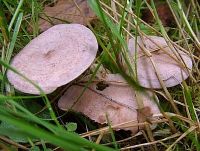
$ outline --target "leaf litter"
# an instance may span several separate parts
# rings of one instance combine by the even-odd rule
[[[64,23],[76,23],[84,25],[88,25],[86,24],[97,17],[95,15],[94,13],[89,7],[87,3],[87,0],[58,0],[56,4],[52,7],[51,6],[47,6],[45,7],[42,15],[41,14],[41,18],[39,21],[39,26],[41,31],[45,31],[46,30],[54,25]]]

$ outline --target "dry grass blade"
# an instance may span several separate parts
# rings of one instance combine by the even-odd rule
[[[134,18],[136,18],[142,23],[148,27],[159,35],[161,35],[161,33],[147,23],[140,18],[131,11],[127,9],[125,10]],[[113,1],[121,8],[123,9],[125,7],[117,1],[115,0],[111,0]],[[102,0],[101,3],[103,4]]]
[[[16,146],[18,148],[25,150],[29,150],[26,146],[22,145],[11,140],[5,137],[1,136],[0,135],[0,140],[1,140],[8,143],[8,144]]]
[[[29,2],[24,0],[1,0],[0,5],[0,19],[5,19],[5,23],[0,21],[1,30],[4,31],[0,34],[1,50],[2,50],[0,63],[2,67],[2,72],[0,76],[1,89],[0,100],[0,124],[0,140],[5,148],[9,147],[24,150],[39,149],[43,150],[62,150],[62,146],[66,150],[74,151],[87,149],[92,151],[127,150],[168,150],[200,150],[200,142],[199,138],[200,130],[199,116],[200,112],[200,69],[200,35],[199,31],[200,7],[198,0],[136,0],[38,0],[33,0]],[[38,36],[40,31],[45,35],[45,30],[54,25],[62,23],[70,27],[69,23],[79,23],[83,27],[87,26],[91,30],[98,42],[95,47],[97,54],[91,62],[95,67],[88,65],[79,77],[75,76],[67,85],[62,86],[66,83],[56,85],[57,90],[47,96],[44,90],[48,82],[55,74],[60,73],[60,67],[66,71],[65,67],[71,67],[70,71],[75,70],[80,71],[78,63],[70,61],[65,65],[60,65],[61,61],[68,61],[69,57],[65,57],[67,47],[71,50],[76,44],[81,45],[86,41],[89,36],[81,38],[80,43],[75,41],[82,36],[82,32],[77,39],[70,35],[68,40],[61,36],[65,30],[61,30],[57,38],[52,32],[44,39],[49,42],[41,44],[50,48],[53,43],[59,44],[55,47],[61,48],[60,41],[63,45],[63,53],[58,55],[58,58],[65,56],[58,64],[53,72],[48,73],[48,78],[39,78],[45,85],[40,88],[35,79],[31,80],[42,72],[35,74],[37,64],[46,71],[45,63],[40,61],[29,64],[33,58],[33,54],[28,54],[32,58],[25,57],[29,62],[22,66],[22,70],[30,70],[30,76],[9,66],[6,62],[27,44],[32,38]],[[6,69],[18,75],[37,89],[40,96],[26,96],[15,91],[16,87],[8,86],[9,79],[3,75]],[[20,130],[16,135],[26,134],[28,138],[27,142],[20,143],[12,138],[12,128],[2,127],[4,121]],[[68,112],[61,111],[58,101],[66,95],[70,96],[66,102],[72,102],[70,109],[84,114],[76,113],[69,111],[65,103],[62,109]],[[84,61],[84,57],[80,52],[89,50],[92,46],[75,49],[80,51],[73,54],[69,51],[68,55],[74,60],[79,54]],[[156,106],[159,112],[152,113],[152,104],[148,105],[142,95],[144,94]],[[37,60],[44,48],[33,43]],[[51,51],[44,52],[44,58],[50,61],[55,51],[53,46]],[[50,88],[54,89],[53,85],[59,80],[64,81],[60,76],[51,81]],[[131,43],[135,51],[133,56],[129,44],[129,39],[134,39],[134,43]],[[158,36],[164,39],[165,43],[149,38]],[[179,84],[174,87],[165,85],[174,80]],[[150,87],[142,85],[146,79],[150,81],[152,78],[155,82],[149,82]],[[124,79],[112,79],[112,75],[121,74]],[[167,20],[173,24],[163,23],[163,17]],[[66,125],[72,121],[74,128]],[[153,44],[153,46],[147,46],[147,41]],[[87,57],[86,62],[90,62],[91,57]],[[191,60],[188,66],[186,57]],[[95,43],[89,38],[88,43]],[[55,66],[54,61],[48,66]],[[62,77],[70,77],[71,73]],[[163,7],[170,7],[165,11]],[[74,33],[80,32],[77,28]],[[69,39],[73,40],[68,45]],[[165,69],[164,73],[159,69]],[[81,87],[80,93],[77,87]],[[31,26],[33,31],[28,30]],[[92,92],[89,96],[87,91]],[[70,128],[74,130],[71,134]],[[152,14],[151,21],[149,15]],[[18,59],[23,63],[23,59]],[[128,87],[128,91],[124,91]]]
[[[165,141],[170,140],[174,138],[178,137],[182,134],[178,133],[176,133],[172,135],[163,139],[157,140],[152,142],[139,144],[137,145],[126,147],[120,149],[121,151],[131,149],[137,148],[141,147],[148,146],[155,144],[161,143]]]
[[[101,140],[103,137],[104,133],[103,132],[101,133],[100,134],[97,139],[95,143],[98,144],[99,144]],[[96,151],[94,149],[91,151]]]
[[[190,133],[196,129],[198,127],[195,126],[193,126],[191,127],[178,138],[173,144],[168,147],[166,151],[171,151],[174,145],[178,143],[179,141],[185,137]]]
[[[111,126],[111,127],[113,130],[118,129],[120,128],[118,127],[123,128],[138,127],[141,126],[150,125],[148,122],[138,123],[136,125],[135,121],[128,121],[130,122],[122,123],[115,125]],[[110,132],[109,131],[109,127],[106,127],[102,128],[95,130],[84,133],[83,133],[79,136],[86,137],[91,136],[98,135],[103,132],[106,133]],[[151,124],[155,124],[167,122],[169,121],[166,119],[161,119],[159,120],[151,121]]]

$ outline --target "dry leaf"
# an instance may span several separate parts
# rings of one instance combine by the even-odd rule
[[[77,23],[85,25],[87,24],[87,22],[86,20],[90,21],[95,18],[95,15],[89,7],[87,3],[87,0],[58,0],[54,7],[46,6],[44,10],[44,15],[42,15],[40,20],[39,21],[39,26],[41,31],[44,31],[54,25],[68,22],[73,23]],[[77,3],[78,7],[76,6]],[[81,10],[81,12],[79,11]],[[75,3],[76,1],[76,4]],[[80,10],[79,9],[80,7]]]
[[[112,125],[120,124],[125,122],[134,121],[130,126],[134,123],[138,123],[138,116],[137,111],[138,107],[137,106],[135,93],[133,89],[127,85],[118,85],[118,83],[114,84],[115,78],[119,83],[119,75],[113,75],[111,80],[114,82],[111,84],[104,81],[105,87],[101,87],[99,90],[99,86],[97,83],[93,82],[80,98],[77,102],[77,99],[85,87],[80,85],[75,85],[71,86],[61,98],[58,103],[59,108],[63,110],[67,110],[71,108],[77,112],[81,112],[93,120],[97,122],[102,124],[107,122],[106,117],[106,113]],[[144,102],[144,108],[148,108],[150,110],[144,110],[147,111],[145,114],[148,118],[153,114],[160,113],[157,106],[152,98],[152,93],[148,92],[149,95],[141,95]],[[126,128],[126,130],[131,130],[134,135],[138,130],[138,126],[134,127]],[[142,121],[144,120],[139,120]]]
[[[158,3],[157,1],[158,4],[156,4],[156,9],[159,17],[163,25],[166,26],[173,27],[175,25],[175,21],[170,9],[167,3],[166,2],[159,4],[159,1]],[[155,20],[149,9],[144,9],[142,13],[142,18],[145,22],[150,23],[155,23]]]

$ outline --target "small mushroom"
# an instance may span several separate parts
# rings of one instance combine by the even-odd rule
[[[137,52],[136,54],[135,47],[135,38],[130,39],[129,42],[129,49],[131,56],[137,55],[137,75],[139,83],[143,86],[149,88],[160,88],[162,87],[159,80],[154,67],[151,60],[154,62],[159,76],[164,83],[166,87],[171,87],[179,84],[189,76],[189,75],[188,71],[192,69],[192,60],[187,54],[180,50],[176,48],[175,47],[176,51],[170,49],[167,43],[163,37],[153,36],[149,36],[147,37],[138,37],[137,40]]]
[[[112,125],[120,124],[123,123],[133,121],[132,124],[136,124],[143,119],[137,119],[143,117],[139,117],[137,104],[136,101],[136,96],[135,92],[131,87],[126,84],[122,85],[124,81],[123,79],[121,82],[122,76],[113,74],[108,76],[107,81],[102,81],[105,85],[104,89],[98,89],[98,84],[100,83],[94,82],[86,89],[82,96],[81,94],[84,88],[84,85],[72,85],[65,93],[58,102],[58,107],[63,110],[67,110],[71,109],[75,111],[83,113],[91,119],[101,124],[107,123],[106,114],[107,114],[110,121]],[[144,108],[146,112],[145,116],[151,117],[154,113],[155,114],[161,113],[160,112],[156,104],[152,98],[153,94],[147,91],[148,95],[141,94],[143,103],[144,103]],[[138,127],[131,127],[131,123],[129,128],[124,129],[126,130],[131,130],[133,134],[138,131]],[[119,129],[123,128],[118,127]]]
[[[94,35],[89,29],[82,25],[78,24],[59,24],[61,25],[56,25],[44,32],[34,39],[14,57],[11,63],[11,66],[17,69],[21,73],[40,86],[45,93],[47,94],[52,92],[59,87],[68,83],[76,78],[81,74],[91,65],[95,58],[98,48],[97,40]],[[8,79],[13,86],[18,90],[25,93],[35,94],[39,94],[39,92],[33,85],[26,81],[21,77],[10,70],[9,70],[7,74]]]

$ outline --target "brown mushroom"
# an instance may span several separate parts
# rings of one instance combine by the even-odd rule
[[[189,76],[189,72],[188,71],[192,69],[192,60],[187,54],[180,50],[176,48],[175,47],[176,51],[170,49],[167,43],[163,37],[153,36],[150,36],[146,37],[138,37],[137,40],[137,52],[136,54],[135,47],[135,38],[130,39],[129,42],[129,49],[131,56],[137,55],[137,75],[139,83],[143,86],[149,88],[161,88],[161,86],[160,82],[156,73],[157,72],[159,76],[164,83],[166,87],[171,87],[179,84]],[[157,71],[156,71],[153,65],[151,59],[155,64]],[[146,52],[149,51],[150,53]]]
[[[52,92],[59,87],[68,83],[76,78],[81,74],[91,65],[95,58],[97,52],[98,46],[96,39],[93,33],[89,29],[82,25],[78,24],[59,24],[61,25],[56,25],[44,32],[34,39],[14,57],[11,63],[11,66],[17,69],[21,73],[40,86],[45,93],[47,94]],[[39,91],[31,84],[20,77],[20,76],[9,70],[7,74],[8,79],[13,86],[18,90],[22,92],[33,94],[39,94]]]
[[[104,81],[105,87],[99,91],[97,82],[93,82],[85,91],[81,97],[80,95],[84,89],[84,85],[74,85],[70,87],[60,99],[58,103],[59,108],[66,111],[70,109],[84,114],[93,120],[97,122],[102,124],[107,123],[106,114],[107,114],[110,121],[112,125],[120,124],[126,122],[135,121],[131,123],[137,124],[142,119],[138,119],[138,109],[136,101],[136,96],[135,92],[131,87],[126,84],[122,84],[124,81],[120,75],[113,74],[108,76],[108,81]],[[141,94],[143,103],[144,103],[144,108],[147,109],[145,115],[150,117],[154,114],[158,114],[160,112],[156,104],[152,98],[153,94],[149,92],[147,92],[148,95]],[[125,129],[127,130],[131,130],[133,134],[138,131],[138,127],[130,127]]]

